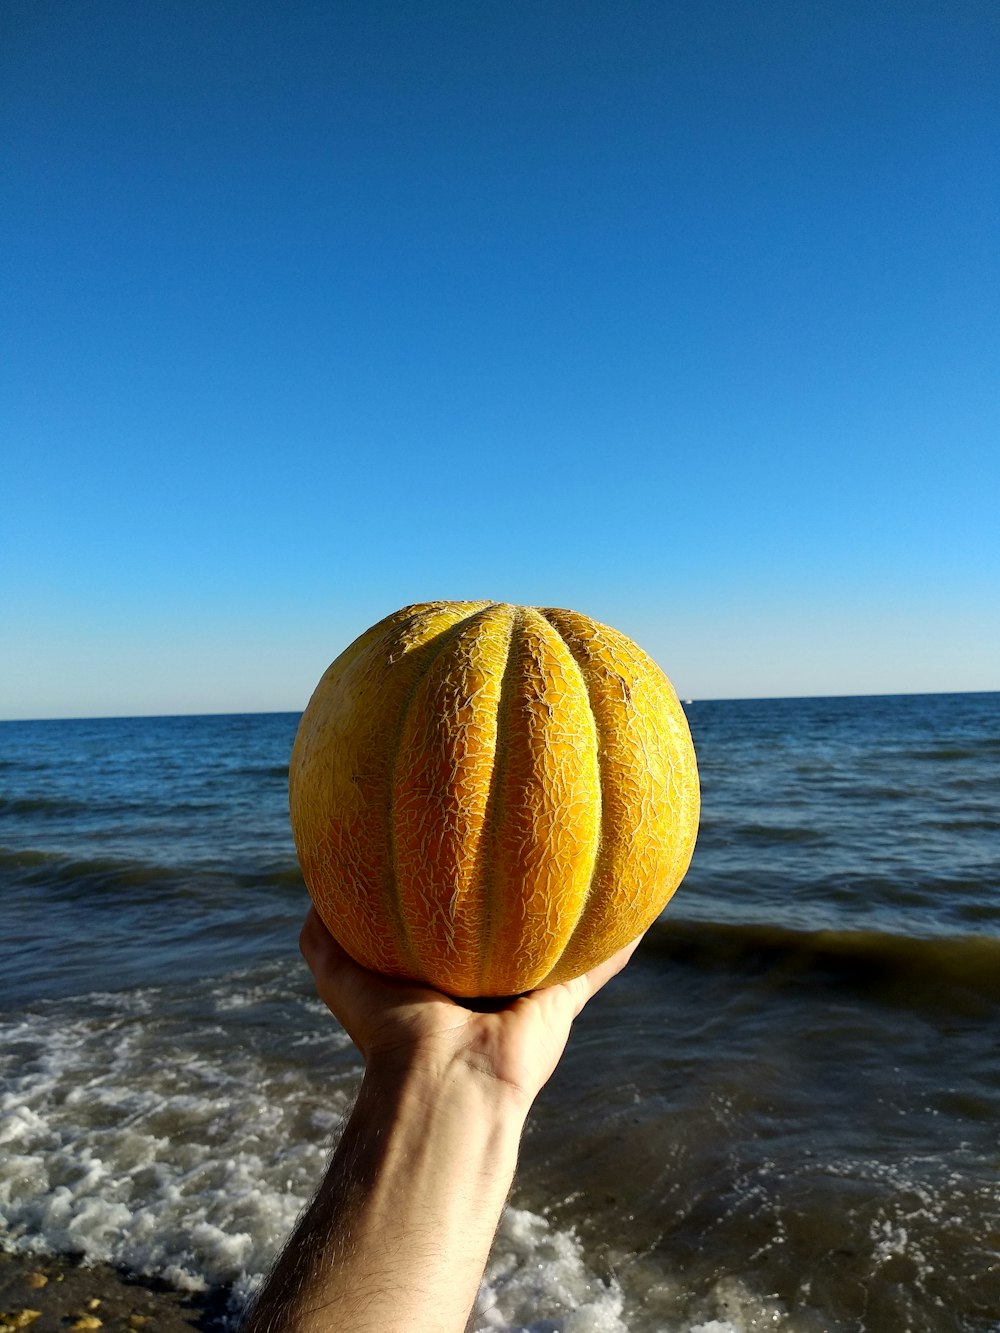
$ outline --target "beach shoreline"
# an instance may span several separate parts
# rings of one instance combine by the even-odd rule
[[[200,1292],[182,1292],[163,1280],[137,1274],[108,1264],[88,1262],[78,1255],[22,1254],[0,1248],[0,1331],[30,1329],[32,1333],[96,1333],[100,1330],[157,1333],[184,1333],[188,1330],[218,1333],[230,1326],[229,1289],[217,1287]]]

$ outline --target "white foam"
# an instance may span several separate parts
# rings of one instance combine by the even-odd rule
[[[42,1006],[34,1013],[0,1023],[0,1140],[7,1148],[0,1161],[0,1219],[7,1247],[29,1253],[70,1252],[162,1277],[185,1291],[231,1283],[237,1307],[253,1292],[322,1176],[331,1143],[357,1082],[358,1064],[347,1039],[317,1000],[294,992],[277,973],[269,979],[232,977],[225,986],[180,1000],[160,990],[101,995]],[[476,1308],[477,1326],[484,1333],[628,1333],[623,1292],[616,1278],[595,1272],[577,1235],[524,1208],[506,1211]],[[237,1029],[216,1021],[221,1014],[238,1020]],[[274,1006],[281,1006],[280,1030],[274,1034]]]
[[[495,1330],[522,1330],[526,1333],[628,1333],[622,1318],[624,1299],[619,1285],[612,1277],[607,1283],[588,1269],[581,1244],[573,1232],[553,1228],[546,1219],[525,1209],[508,1208],[503,1217],[475,1308],[475,1327],[479,1333]]]
[[[163,1277],[186,1289],[199,1289],[209,1283],[249,1283],[269,1262],[323,1172],[332,1133],[349,1103],[349,1091],[253,1053],[210,1023],[192,1024],[172,1014],[160,995],[146,993],[86,997],[87,1016],[69,1017],[69,1006],[52,1005],[0,1027],[5,1075],[0,1107],[0,1141],[14,1148],[0,1161],[0,1220],[9,1247],[29,1252],[69,1251]],[[346,1038],[330,1020],[309,1048],[315,1060],[324,1047],[345,1046]],[[274,985],[245,998],[248,1006],[277,998]],[[313,1134],[303,1137],[301,1124],[313,1125]]]
[[[294,987],[278,968],[230,976],[222,986],[102,994],[42,1005],[33,1013],[0,1021],[0,1216],[7,1246],[27,1253],[70,1252],[162,1277],[185,1291],[231,1284],[235,1312],[256,1288],[323,1174],[328,1152],[357,1084],[361,1065],[348,1039],[317,1000]],[[741,1333],[778,1327],[790,1333],[796,1324],[777,1306],[726,1277],[696,1298],[684,1281],[626,1250],[591,1252],[575,1230],[527,1209],[512,1207],[505,1212],[474,1311],[478,1333]],[[878,1232],[886,1256],[906,1240],[893,1226]],[[566,1201],[577,1218],[586,1217],[586,1194],[579,1192]]]

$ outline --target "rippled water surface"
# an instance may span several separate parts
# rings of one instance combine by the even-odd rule
[[[581,1017],[567,1056],[532,1117],[516,1187],[481,1295],[478,1328],[550,1333],[744,1333],[744,1329],[994,1331],[1000,1319],[1000,695],[693,703],[688,709],[703,778],[703,827],[689,877],[626,973]],[[314,997],[294,947],[306,900],[287,826],[286,766],[297,717],[269,715],[0,724],[0,1217],[8,1247],[84,1251],[189,1284],[233,1284],[235,1310],[311,1191],[360,1071],[350,1044]]]

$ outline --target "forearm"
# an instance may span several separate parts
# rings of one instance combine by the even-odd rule
[[[319,1193],[298,1228],[249,1318],[245,1333],[326,1333],[348,1329],[357,1333],[463,1333],[513,1177],[526,1108],[524,1099],[469,1065],[457,1061],[442,1069],[370,1070]]]

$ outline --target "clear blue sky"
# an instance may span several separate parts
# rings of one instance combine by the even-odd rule
[[[626,630],[659,659],[684,697],[1000,689],[1000,8],[991,0],[901,0],[476,3],[6,0],[2,7],[2,432],[0,717],[299,709],[330,659],[367,625],[404,603],[446,596],[571,606]]]

